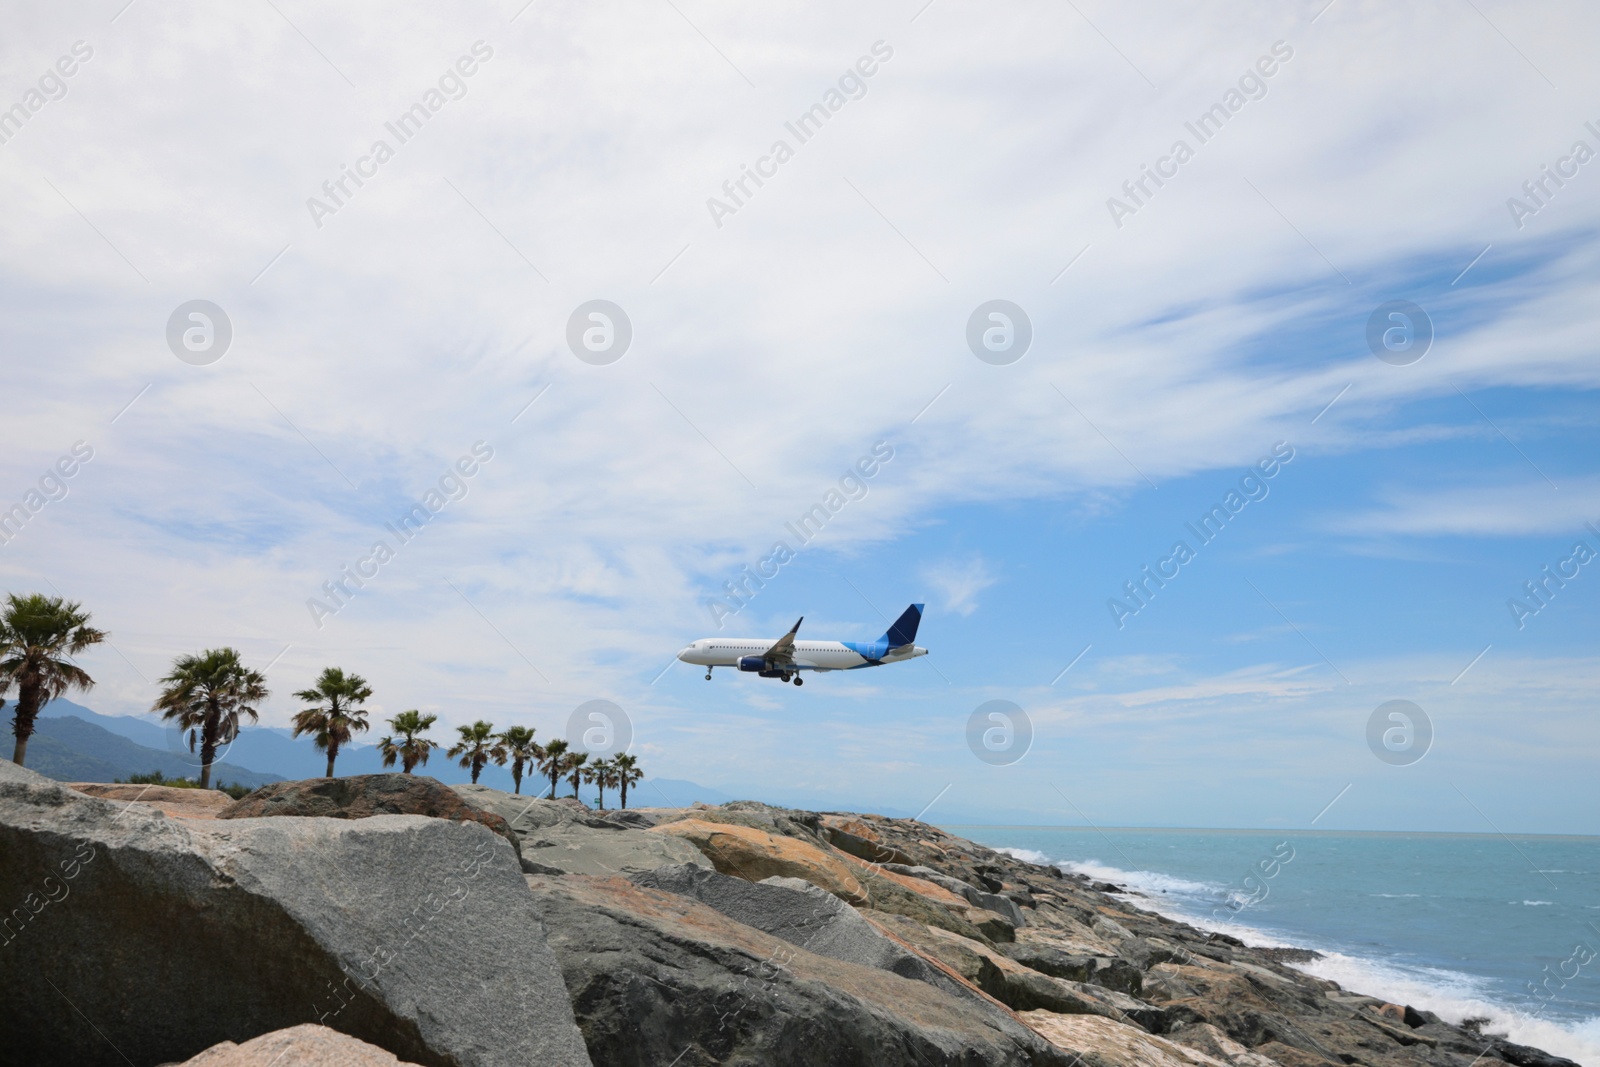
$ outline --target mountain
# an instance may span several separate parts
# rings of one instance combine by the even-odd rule
[[[28,767],[55,780],[108,782],[158,770],[167,777],[197,778],[199,768],[193,756],[142,745],[77,716],[54,716],[36,719],[35,732],[28,742]],[[211,776],[214,783],[236,783],[255,788],[281,779],[276,775],[259,773],[229,762],[214,763]],[[9,722],[0,736],[0,744],[15,744]]]
[[[315,750],[307,738],[295,739],[287,729],[246,725],[239,737],[222,755],[229,763],[249,768],[274,780],[286,779],[295,780],[325,775],[326,757]],[[60,699],[49,703],[41,710],[40,721],[48,717],[74,716],[147,747],[164,751],[188,751],[182,732],[151,717],[102,715],[69,700]],[[342,750],[335,768],[341,775],[382,772],[381,759],[373,745],[357,745]]]
[[[697,802],[715,806],[737,799],[745,799],[691,781],[665,778],[645,778],[629,788],[631,805],[645,807],[687,807]]]
[[[70,700],[58,699],[43,706],[29,750],[29,766],[59,780],[104,781],[157,769],[170,776],[169,763],[150,761],[155,757],[171,757],[184,765],[183,776],[192,777],[197,773],[180,731],[145,716],[105,716]],[[220,754],[230,771],[221,778],[250,785],[285,779],[295,780],[324,776],[327,758],[313,747],[308,737],[294,738],[288,729],[247,725],[232,746]],[[686,806],[696,801],[714,805],[737,798],[725,792],[681,779],[648,779],[630,788],[630,802],[636,806]],[[128,771],[121,762],[101,755],[106,750],[104,738],[97,745],[90,740],[94,735],[55,726],[71,719],[131,742],[145,764]],[[375,745],[359,743],[342,749],[335,766],[339,776],[387,772]],[[436,749],[423,771],[447,784],[470,782],[470,773]],[[514,786],[508,769],[490,765],[480,775],[480,784],[510,792]],[[534,772],[526,772],[523,784],[528,795],[543,795],[549,785]],[[597,798],[593,788],[585,785],[580,796],[593,807]],[[72,770],[59,773],[46,769],[46,762]],[[607,796],[608,806],[616,806],[617,796],[613,789]],[[564,779],[558,794],[568,796],[571,787]],[[213,778],[219,780],[220,770],[214,769]]]

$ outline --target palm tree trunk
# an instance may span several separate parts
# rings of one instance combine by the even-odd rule
[[[328,749],[328,756],[326,773],[325,777],[334,778],[334,773],[335,762],[338,752],[338,742],[330,741]]]
[[[217,729],[218,729],[218,710],[214,698],[210,703],[210,708],[201,730],[201,755],[202,763],[200,779],[200,788],[204,789],[209,788],[209,784],[212,764],[215,758]]]
[[[39,704],[39,694],[36,686],[25,684],[19,688],[18,699],[14,707],[14,725],[15,741],[13,762],[20,766],[25,765],[27,743],[33,732]]]
[[[625,810],[626,807],[627,783],[624,779],[620,785],[620,800],[621,808]]]
[[[520,794],[520,786],[522,778],[521,766],[520,762],[513,765],[514,794]]]

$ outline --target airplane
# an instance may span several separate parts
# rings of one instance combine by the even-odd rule
[[[803,615],[786,635],[774,641],[766,639],[711,638],[696,640],[680,651],[677,658],[685,663],[706,666],[705,680],[710,681],[714,666],[725,666],[798,685],[804,684],[799,672],[849,670],[901,662],[929,654],[928,650],[913,643],[925,605],[913,603],[882,636],[872,642],[796,641],[795,636],[803,620]]]

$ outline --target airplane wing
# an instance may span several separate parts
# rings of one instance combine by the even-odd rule
[[[803,620],[803,615],[789,631],[764,653],[765,659],[778,665],[788,665],[793,663],[793,656],[794,638]]]

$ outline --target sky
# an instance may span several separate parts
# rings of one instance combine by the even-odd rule
[[[81,657],[97,687],[77,700],[105,714],[145,713],[174,657],[228,644],[269,677],[263,723],[287,725],[299,690],[332,664],[369,679],[373,725],[407,708],[564,737],[580,704],[612,701],[647,772],[763,799],[988,823],[1598,833],[1600,512],[1596,270],[1600,256],[1600,75],[1587,53],[1600,13],[1578,2],[1027,3],[731,4],[692,0],[235,6],[99,0],[15,9],[0,40],[0,388],[8,401],[0,428],[0,589],[81,600],[111,640]],[[775,638],[803,615],[802,637],[871,640],[910,602],[927,603],[915,663],[810,677],[803,687],[675,663],[676,650],[702,636]],[[788,527],[820,504],[827,522],[804,544]],[[777,574],[719,603],[747,565]]]

